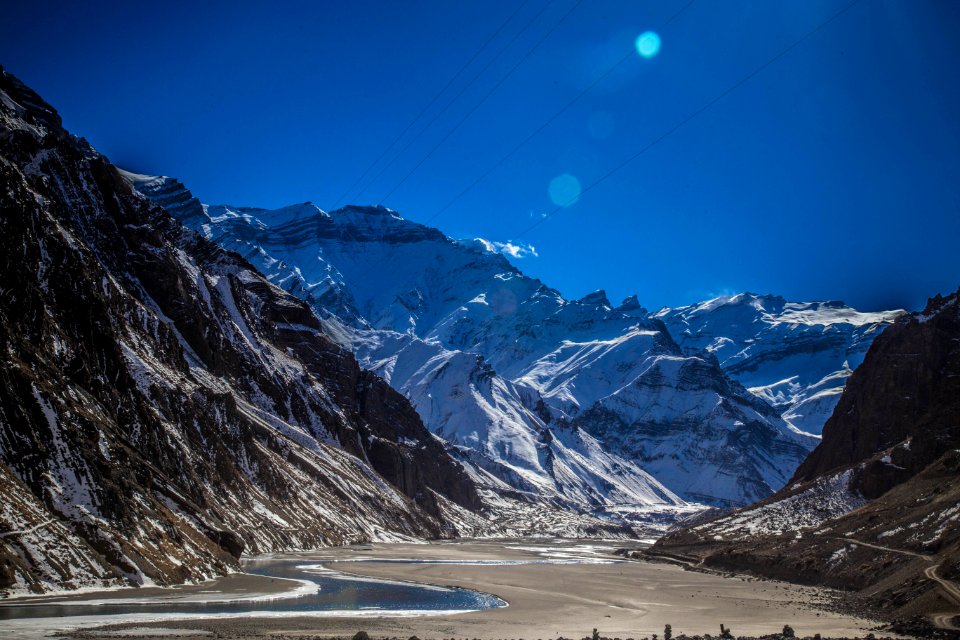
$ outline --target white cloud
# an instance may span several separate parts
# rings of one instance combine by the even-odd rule
[[[514,243],[511,241],[504,243],[495,242],[493,243],[497,248],[498,252],[508,255],[515,258],[534,257],[539,257],[536,249],[532,244],[518,243]]]
[[[528,257],[538,257],[537,249],[533,245],[520,242],[515,243],[512,241],[503,242],[487,240],[483,238],[474,238],[472,242],[468,241],[465,243],[478,245],[488,252],[495,253],[499,253],[513,258],[520,259]]]

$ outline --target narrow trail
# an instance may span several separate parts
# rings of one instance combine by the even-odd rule
[[[939,628],[955,631],[960,631],[960,627],[956,626],[953,621],[957,614],[955,613],[942,613],[938,614],[932,614],[931,618],[935,626]]]
[[[850,542],[850,543],[883,551],[920,558],[928,562],[932,562],[933,560],[932,556],[921,554],[916,552],[888,547],[871,543],[864,542],[859,540],[847,537],[836,537],[833,539],[844,541]]]
[[[931,566],[924,570],[924,574],[927,578],[938,583],[956,604],[960,605],[960,589],[952,582],[937,575],[936,571],[941,567],[940,563]]]
[[[32,533],[53,523],[58,519],[52,518],[30,528],[0,533],[0,538],[4,538],[16,535],[20,535]]]
[[[870,543],[847,537],[836,537],[834,539],[883,551],[914,557],[932,564],[924,569],[924,576],[929,580],[937,584],[954,604],[960,605],[960,590],[955,583],[939,576],[937,572],[942,563],[933,564],[934,560],[932,556],[906,550],[898,549]],[[953,623],[953,619],[958,616],[958,612],[931,614],[930,618],[936,627],[960,632],[960,628]]]
[[[703,560],[698,561],[675,555],[651,552],[649,549],[645,549],[643,555],[648,558],[661,560],[666,562],[688,567],[690,568],[699,569],[703,567]]]

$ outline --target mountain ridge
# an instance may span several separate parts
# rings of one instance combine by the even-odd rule
[[[776,408],[787,422],[803,431],[817,435],[831,413],[850,374],[860,363],[873,340],[882,330],[906,311],[859,312],[839,301],[811,302],[790,302],[780,296],[745,292],[672,309],[664,308],[653,314],[665,322],[679,344],[684,347],[708,351],[716,355],[724,371]]]
[[[354,541],[454,536],[485,524],[475,485],[424,428],[413,408],[383,381],[360,368],[353,355],[321,334],[319,321],[308,305],[263,278],[246,260],[202,238],[133,191],[107,159],[64,130],[57,112],[12,75],[0,70],[0,273],[3,279],[0,336],[6,356],[0,374],[0,590],[11,593],[202,580],[237,569],[239,554],[311,548]]]
[[[393,226],[375,233],[352,231],[348,220],[338,232],[328,231],[342,213],[310,212],[318,230],[308,243],[302,235],[270,224],[271,212],[246,208],[209,207],[182,193],[166,177],[133,177],[135,187],[186,222],[206,216],[196,227],[220,244],[254,258],[280,282],[291,271],[299,295],[311,303],[366,365],[374,369],[412,399],[431,429],[458,446],[474,446],[501,471],[500,481],[534,467],[552,496],[564,494],[554,475],[535,459],[546,429],[571,428],[594,438],[604,429],[581,416],[620,389],[620,398],[650,392],[650,387],[628,385],[653,364],[675,377],[682,374],[677,367],[665,367],[670,358],[691,361],[684,375],[698,370],[704,375],[701,400],[685,405],[674,403],[674,418],[692,410],[715,429],[712,447],[722,450],[741,437],[755,463],[741,464],[736,454],[713,455],[709,466],[716,473],[734,463],[753,476],[748,483],[710,481],[712,476],[688,465],[675,474],[669,458],[646,452],[638,442],[609,451],[624,462],[638,463],[656,477],[670,470],[671,492],[723,504],[744,504],[779,487],[816,441],[792,428],[738,384],[713,385],[709,378],[724,378],[716,359],[682,350],[660,319],[651,315],[631,296],[615,308],[601,290],[569,302],[541,281],[526,276],[503,256],[476,242],[456,241],[384,209],[376,211]],[[457,352],[481,357],[480,369],[490,368],[497,388],[493,404],[516,416],[511,434],[526,434],[528,454],[503,466],[503,457],[478,442],[486,431],[475,422],[450,431],[440,398],[470,388],[470,372],[460,371],[458,383],[440,384],[438,375],[418,375],[415,386],[409,377],[425,364],[459,361],[472,370],[477,360],[457,358]],[[424,359],[418,367],[395,369],[397,353],[409,353],[411,341],[422,343],[416,349],[448,354]],[[738,421],[756,436],[723,436]],[[718,412],[706,398],[729,395]],[[484,401],[478,398],[471,409],[481,416]],[[669,444],[649,441],[646,448],[669,448]],[[711,495],[710,485],[723,487],[724,495]],[[182,212],[184,201],[194,202],[192,212]],[[635,429],[635,420],[627,420],[621,429]],[[598,505],[591,499],[580,508],[595,509]],[[752,453],[753,446],[769,449],[767,453]],[[645,401],[634,396],[627,404]],[[473,445],[456,435],[462,432]]]

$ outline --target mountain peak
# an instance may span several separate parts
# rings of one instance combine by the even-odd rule
[[[704,306],[713,304],[712,308],[723,306],[747,306],[752,307],[758,310],[769,311],[774,311],[782,308],[786,301],[783,297],[772,294],[760,294],[747,291],[727,296],[721,296],[703,303]]]
[[[579,299],[574,301],[576,303],[585,305],[602,306],[613,308],[607,297],[605,290],[599,289],[586,295]]]
[[[391,216],[400,220],[404,220],[397,212],[382,205],[346,205],[330,212],[335,215],[340,214],[360,214],[374,216]]]
[[[639,302],[638,295],[634,294],[625,298],[617,308],[618,311],[627,311],[642,310],[643,308]]]
[[[929,299],[924,309],[921,313],[916,315],[917,319],[924,322],[935,315],[944,311],[948,306],[952,305],[957,306],[960,301],[960,287],[956,292],[947,296],[939,294]]]

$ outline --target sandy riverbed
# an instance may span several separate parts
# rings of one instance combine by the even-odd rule
[[[505,608],[457,614],[415,617],[277,617],[176,621],[136,625],[127,637],[148,637],[161,627],[210,632],[220,638],[331,636],[351,636],[361,628],[376,636],[435,638],[555,638],[560,635],[579,639],[596,627],[607,637],[638,638],[662,632],[665,624],[673,625],[674,634],[717,633],[722,622],[739,635],[756,635],[774,632],[789,624],[801,635],[850,636],[867,634],[876,623],[815,608],[814,603],[825,598],[824,591],[779,583],[747,580],[686,571],[677,566],[643,562],[559,564],[421,564],[351,561],[358,559],[423,559],[452,561],[563,562],[575,559],[604,561],[618,543],[587,542],[476,541],[422,545],[397,544],[330,550],[315,554],[298,554],[305,562],[322,560],[331,568],[359,575],[465,587],[494,594],[511,603]],[[100,632],[84,631],[82,637],[100,637]],[[117,628],[101,636],[117,638]]]

